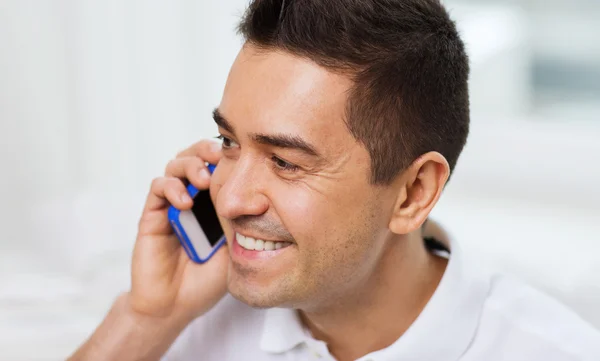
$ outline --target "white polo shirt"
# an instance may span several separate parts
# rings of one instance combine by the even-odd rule
[[[436,291],[420,315],[407,331],[390,347],[362,356],[359,361],[600,361],[600,332],[585,322],[574,313],[556,301],[526,285],[502,275],[489,272],[464,258],[456,244],[450,243],[451,253],[446,271]],[[334,360],[324,342],[314,339],[301,323],[294,309],[253,309],[228,295],[206,314],[194,321],[179,337],[162,360],[169,361],[227,361],[231,360],[266,361]]]

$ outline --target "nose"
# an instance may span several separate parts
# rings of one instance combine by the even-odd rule
[[[217,200],[216,209],[220,217],[231,220],[243,216],[258,216],[263,214],[268,211],[269,205],[268,199],[263,192],[263,183],[260,164],[254,164],[250,161],[243,161],[239,158],[238,161],[230,165],[229,174],[225,174],[226,180],[223,184],[217,195]]]

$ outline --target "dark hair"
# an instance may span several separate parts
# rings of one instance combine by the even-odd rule
[[[447,160],[452,171],[465,144],[469,130],[468,59],[455,25],[441,3],[435,0],[254,0],[250,4],[237,29],[247,42],[264,50],[276,49],[307,58],[328,69],[350,75],[355,83],[349,94],[345,120],[352,135],[368,149],[371,159],[371,182],[375,184],[387,184],[421,155],[430,151],[440,152]]]

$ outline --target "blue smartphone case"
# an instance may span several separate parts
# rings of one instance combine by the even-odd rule
[[[205,258],[201,258],[197,253],[184,228],[181,224],[179,218],[181,211],[170,205],[168,212],[168,218],[171,225],[181,244],[189,258],[196,263],[204,263],[210,259],[216,252],[219,248],[225,244],[226,240],[224,235],[212,249],[211,253]],[[193,200],[199,191],[199,190],[191,184],[188,184],[187,191]],[[208,163],[208,169],[211,174],[213,173],[216,166]]]

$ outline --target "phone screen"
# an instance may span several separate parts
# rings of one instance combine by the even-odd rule
[[[223,232],[208,190],[200,190],[194,198],[194,203],[192,208],[192,212],[203,230],[211,246],[215,246],[222,237],[223,236]]]

